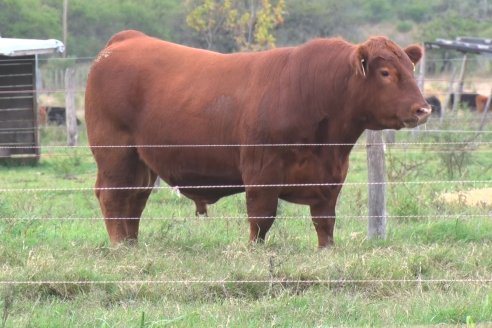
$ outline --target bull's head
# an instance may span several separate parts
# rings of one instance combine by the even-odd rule
[[[352,64],[355,69],[355,77],[356,89],[360,93],[354,97],[361,100],[357,108],[363,112],[358,114],[364,118],[366,127],[370,129],[383,129],[387,128],[398,129],[405,127],[414,127],[425,122],[431,113],[431,107],[426,102],[418,87],[413,74],[416,64],[422,57],[422,48],[415,45],[402,49],[385,37],[374,37],[356,47],[351,58]]]

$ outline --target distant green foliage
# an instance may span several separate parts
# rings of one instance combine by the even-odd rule
[[[390,18],[392,14],[391,6],[388,0],[372,0],[370,1],[363,1],[362,5],[365,10],[366,16],[370,23],[377,23]]]
[[[103,47],[112,34],[125,29],[138,29],[155,36],[170,39],[176,34],[179,14],[182,9],[180,0],[142,0],[138,1],[126,0],[109,0],[101,1],[69,0],[68,21],[68,38],[67,51],[69,55],[82,56],[92,56]],[[53,38],[62,39],[62,25],[63,1],[57,0],[0,0],[0,34],[4,37],[33,38]]]
[[[94,56],[114,33],[126,29],[137,29],[154,36],[195,46],[214,48],[224,51],[236,51],[241,49],[266,48],[276,45],[287,45],[298,44],[314,37],[341,36],[351,41],[363,41],[374,25],[383,25],[383,33],[411,33],[416,42],[467,35],[492,38],[492,6],[488,0],[421,0],[410,1],[388,0],[303,0],[250,0],[246,1],[232,0],[107,0],[103,1],[69,0],[68,31],[68,56]],[[0,35],[7,37],[36,38],[53,38],[62,39],[62,22],[63,0],[0,0]]]
[[[279,44],[295,45],[315,37],[342,36],[348,39],[358,40],[359,36],[358,29],[366,19],[363,13],[362,2],[358,0],[347,0],[343,1],[333,0],[308,0],[302,1],[286,0],[286,9],[287,13],[284,22],[277,32],[278,40]]]
[[[174,0],[142,0],[138,1],[126,0],[108,0],[95,2],[82,0],[69,0],[69,30],[68,49],[69,53],[76,55],[88,56],[93,55],[101,48],[102,48],[111,35],[125,29],[135,29],[143,31],[148,34],[167,39],[172,39],[174,34],[172,31],[174,27],[179,22],[175,19],[181,8],[178,1]]]
[[[413,24],[408,21],[402,21],[398,23],[396,27],[398,31],[402,33],[406,33],[411,31],[413,27]]]
[[[0,0],[0,36],[6,37],[44,38],[48,36],[57,37],[61,36],[61,14],[57,8],[51,4],[54,1],[26,0]]]
[[[425,28],[421,30],[422,39],[427,40],[434,40],[437,38],[448,38],[453,39],[459,36],[473,36],[492,37],[492,28],[488,22],[477,21],[470,18],[465,18],[459,14],[455,13],[451,13],[448,17],[439,17],[425,24]]]
[[[436,1],[417,0],[415,1],[407,1],[401,2],[401,5],[396,7],[396,11],[398,18],[405,20],[411,20],[418,23],[430,20],[435,14],[436,10],[433,4]]]

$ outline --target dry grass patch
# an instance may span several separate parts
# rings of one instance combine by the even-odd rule
[[[474,189],[466,191],[444,193],[439,196],[444,202],[449,203],[457,203],[461,205],[485,207],[492,206],[492,188],[485,188],[481,189]]]

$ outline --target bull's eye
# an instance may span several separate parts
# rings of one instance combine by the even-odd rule
[[[385,70],[381,70],[381,76],[386,77],[388,77],[390,75],[389,71]]]

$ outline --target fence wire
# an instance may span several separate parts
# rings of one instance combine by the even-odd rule
[[[116,149],[139,148],[175,149],[178,148],[251,148],[260,147],[271,148],[322,147],[357,147],[380,146],[385,146],[395,148],[399,147],[420,146],[472,146],[492,145],[492,141],[457,141],[453,142],[441,141],[433,142],[409,142],[379,143],[318,143],[272,143],[244,144],[141,144],[119,145],[78,145],[70,146],[65,144],[53,145],[4,145],[0,144],[0,149]],[[471,133],[481,133],[476,131],[468,131]]]
[[[388,219],[442,219],[457,220],[475,218],[492,218],[492,210],[487,214],[439,214],[417,215],[387,215],[383,216],[357,215],[316,216],[303,215],[293,216],[285,216],[281,215],[277,216],[254,216],[248,217],[248,214],[233,216],[180,216],[158,217],[120,217],[116,218],[92,217],[0,217],[0,221],[12,221],[16,220],[27,221],[35,220],[42,221],[89,221],[112,220],[140,220],[144,221],[148,220],[165,221],[182,221],[202,219],[205,221],[214,220],[225,220],[236,221],[251,219],[259,220],[263,219],[290,220],[332,219],[352,219],[363,220],[375,218],[380,218],[384,217]]]
[[[0,285],[93,285],[106,285],[110,284],[127,285],[145,285],[168,284],[180,284],[185,285],[202,284],[215,285],[238,284],[274,284],[278,285],[295,284],[299,285],[304,284],[311,284],[325,285],[334,284],[340,285],[349,284],[375,284],[382,283],[386,284],[390,283],[395,284],[436,284],[449,283],[476,284],[487,284],[492,283],[492,278],[476,279],[472,278],[464,279],[446,279],[441,279],[322,279],[310,280],[292,279],[236,280],[221,279],[213,280],[196,279],[184,280],[115,280],[42,280],[38,281],[32,280],[7,280],[0,281]]]
[[[178,193],[180,190],[197,189],[222,189],[220,188],[230,189],[263,188],[303,187],[319,187],[342,186],[356,186],[379,185],[422,185],[445,184],[492,184],[492,180],[436,180],[432,181],[397,181],[375,182],[347,182],[325,183],[283,183],[261,184],[241,184],[219,185],[194,185],[172,186],[129,186],[107,187],[84,187],[62,188],[0,188],[0,192],[73,192],[96,191],[115,191],[138,190],[172,190]]]

